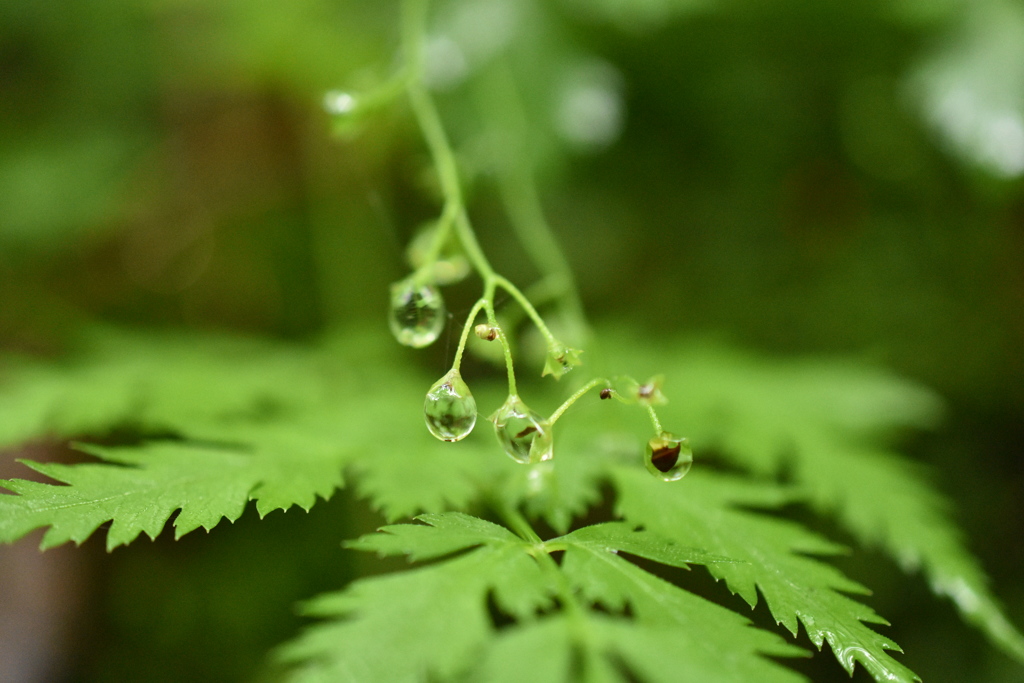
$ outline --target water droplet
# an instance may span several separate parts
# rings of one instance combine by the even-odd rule
[[[453,442],[461,440],[473,430],[477,417],[477,409],[476,402],[458,370],[453,368],[432,386],[425,399],[424,406],[425,421],[431,434],[442,441]]]
[[[530,408],[516,395],[510,395],[506,401],[489,419],[494,423],[497,439],[507,454],[515,461],[522,464],[535,463],[550,460],[553,456],[553,443],[550,424]]]
[[[433,285],[417,284],[412,277],[391,285],[391,308],[389,321],[391,330],[399,343],[416,348],[421,348],[429,345],[437,339],[445,325],[445,307],[440,293]]]
[[[689,471],[693,462],[692,452],[688,439],[666,432],[662,432],[648,441],[645,463],[649,471],[663,481],[673,481],[683,478]]]

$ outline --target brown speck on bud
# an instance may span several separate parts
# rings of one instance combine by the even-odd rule
[[[490,325],[481,323],[475,326],[474,329],[475,334],[481,339],[487,341],[492,341],[496,339],[498,335],[498,328]]]
[[[653,395],[655,387],[654,387],[653,383],[649,383],[641,385],[638,389],[637,393],[639,397],[644,399],[649,398]]]
[[[602,400],[610,399],[612,396],[612,390],[609,388],[605,388],[601,390],[599,395]]]

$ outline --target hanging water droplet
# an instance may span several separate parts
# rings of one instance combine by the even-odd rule
[[[663,481],[675,481],[685,476],[689,471],[693,462],[692,452],[688,439],[666,432],[662,432],[648,441],[645,463],[649,471]]]
[[[431,434],[442,441],[453,442],[461,440],[473,430],[477,417],[477,409],[476,402],[458,370],[453,368],[432,386],[425,399],[424,408],[425,421]]]
[[[553,443],[550,424],[530,408],[516,395],[510,395],[504,404],[489,418],[494,423],[497,439],[505,451],[512,459],[521,464],[536,463],[549,460],[553,457]]]
[[[392,332],[399,343],[416,348],[421,348],[429,345],[437,339],[445,325],[445,307],[440,293],[433,285],[417,284],[412,277],[391,285],[391,307],[389,323]]]

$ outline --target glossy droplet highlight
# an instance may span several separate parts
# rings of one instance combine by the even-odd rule
[[[675,481],[685,476],[689,471],[693,462],[692,452],[688,439],[666,432],[662,432],[648,441],[645,464],[650,472],[663,481]]]
[[[504,404],[489,418],[494,425],[497,438],[505,452],[515,461],[523,464],[536,463],[549,460],[553,457],[553,443],[550,424],[530,408],[517,395],[510,395]]]
[[[442,441],[453,442],[463,439],[473,430],[477,419],[477,407],[476,402],[458,370],[452,369],[432,386],[425,399],[424,412],[426,424],[431,434]]]
[[[445,307],[440,293],[435,287],[424,284],[418,284],[411,278],[392,284],[391,289],[391,308],[389,322],[391,330],[399,343],[416,348],[421,348],[429,345],[437,339],[445,325]]]

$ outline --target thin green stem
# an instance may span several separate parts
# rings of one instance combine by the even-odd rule
[[[536,544],[537,548],[532,554],[543,573],[547,574],[555,587],[577,641],[584,642],[587,625],[583,607],[566,576],[550,554],[554,550],[565,549],[560,547],[548,547],[517,508],[498,498],[492,498],[492,505],[508,527],[525,541]]]
[[[552,425],[559,419],[564,412],[583,396],[592,389],[602,384],[607,387],[609,384],[608,380],[604,378],[595,378],[586,384],[569,397],[551,416],[547,422]]]
[[[439,151],[448,147],[443,127],[431,100],[422,84],[424,40],[428,6],[427,0],[404,0],[402,7],[402,26],[401,37],[404,54],[404,70],[408,75],[403,85],[409,97],[418,123],[427,141],[442,181],[442,185],[446,199],[434,238],[424,260],[424,264],[416,275],[418,279],[426,277],[437,259],[450,231],[454,217],[461,208],[462,202],[454,160],[446,164],[441,162]]]
[[[410,83],[407,89],[412,107],[418,123],[423,133],[437,169],[442,190],[447,201],[454,205],[455,216],[463,206],[461,191],[456,162],[437,110],[432,98],[422,83],[415,81]]]
[[[520,305],[537,327],[549,345],[557,345],[559,342],[550,331],[539,314],[534,307],[521,291],[512,283],[501,275],[495,275],[493,279],[496,285],[500,287],[510,294]]]
[[[648,405],[646,408],[653,425],[656,434],[660,434],[663,430],[659,419],[653,406]]]
[[[469,333],[480,311],[486,307],[487,301],[481,297],[474,305],[468,315],[462,331],[458,347],[456,351],[452,368],[458,370],[460,367],[464,351],[468,338]]]
[[[415,78],[413,66],[406,62],[401,65],[387,80],[368,92],[361,93],[355,98],[356,105],[350,113],[357,112],[362,115],[388,104],[405,92],[410,82]],[[351,95],[348,93],[336,93],[342,95]]]
[[[508,392],[510,396],[514,396],[518,395],[513,361],[510,344],[504,331],[498,323],[493,304],[493,283],[487,287],[484,297],[485,303],[484,309],[486,313],[489,324],[494,327],[497,333],[497,339],[502,346],[508,379]]]
[[[465,208],[460,206],[460,212],[455,216],[454,223],[456,232],[469,260],[486,283],[494,280],[498,276],[489,262],[480,246],[466,212]]]
[[[422,75],[423,67],[423,47],[428,6],[428,0],[403,0],[401,11],[401,41],[404,63],[410,73],[411,81],[419,81]]]
[[[514,78],[507,64],[502,61],[483,82],[483,89],[479,100],[492,120],[501,120],[506,124],[503,137],[507,142],[503,149],[494,151],[501,154],[501,163],[497,165],[499,190],[514,229],[531,259],[544,276],[558,283],[562,292],[561,308],[573,331],[581,336],[589,335],[588,327],[571,268],[547,221],[536,185],[523,150],[528,149],[529,129],[521,98]]]
[[[415,117],[423,134],[437,170],[445,203],[437,235],[431,249],[432,254],[435,258],[447,236],[450,226],[454,224],[460,241],[471,263],[485,281],[494,277],[495,273],[488,260],[479,246],[465,210],[455,156],[442,123],[435,103],[422,82],[423,37],[425,30],[427,0],[405,0],[404,6],[402,39],[407,61],[414,76],[408,83],[406,88]]]
[[[547,574],[556,588],[559,600],[566,615],[573,641],[582,646],[590,640],[586,609],[573,587],[568,578],[550,554],[551,550],[545,545],[542,550],[534,555],[543,573]],[[580,680],[591,680],[586,670],[587,664],[584,659]]]

